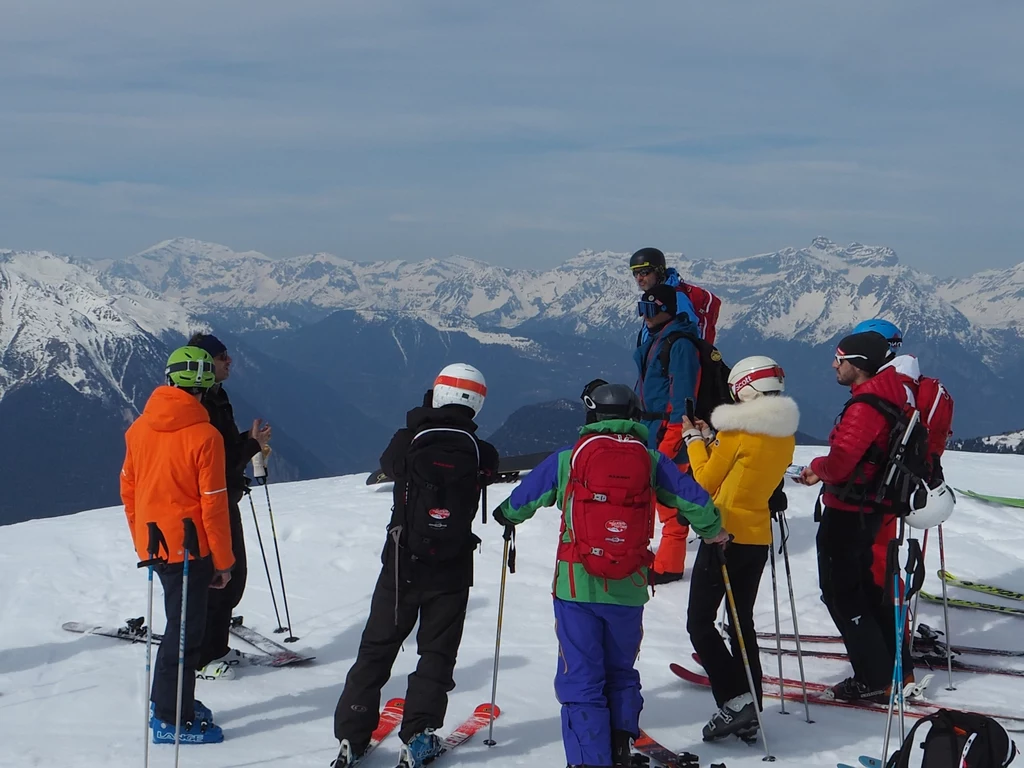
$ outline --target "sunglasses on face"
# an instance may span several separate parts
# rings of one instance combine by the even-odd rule
[[[856,354],[835,354],[835,360],[837,364],[853,359],[860,359],[867,360],[867,356]]]
[[[638,315],[645,318],[652,318],[659,314],[659,313],[667,311],[665,305],[658,302],[640,300],[642,301],[638,301]]]
[[[650,267],[642,267],[640,268],[633,268],[632,272],[635,278],[642,278],[647,276],[655,272],[655,269]]]

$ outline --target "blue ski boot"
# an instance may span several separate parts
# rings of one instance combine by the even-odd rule
[[[402,747],[397,768],[420,768],[441,754],[442,748],[442,741],[434,732],[433,728],[428,728],[412,737],[409,742]]]

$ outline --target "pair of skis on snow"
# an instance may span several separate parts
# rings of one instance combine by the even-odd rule
[[[259,649],[262,653],[239,653],[247,663],[256,666],[280,667],[312,661],[315,657],[297,653],[243,624],[240,617],[234,617],[230,627],[231,634]],[[147,642],[146,628],[143,624],[144,619],[140,618],[130,619],[121,627],[114,627],[73,622],[68,622],[62,625],[63,629],[71,632],[109,637],[134,643]],[[155,644],[161,643],[162,635],[154,632],[152,638]]]
[[[808,702],[823,705],[888,713],[888,704],[860,701],[848,701],[835,699],[828,695],[831,686],[824,683],[807,681]],[[932,676],[928,674],[920,683],[910,684],[905,690],[906,702],[905,713],[908,718],[919,719],[939,710],[944,706],[921,698]],[[763,695],[775,698],[782,698],[798,702],[803,700],[801,680],[786,678],[781,679],[765,674],[762,678]],[[693,684],[710,687],[710,680],[706,675],[674,663],[670,665],[671,671],[682,679]],[[999,713],[982,712],[970,709],[996,719],[1007,731],[1024,732],[1024,717]]]
[[[464,743],[481,730],[489,726],[492,721],[500,716],[500,708],[489,703],[478,705],[473,713],[446,737],[442,743],[442,751],[431,762]],[[359,760],[361,762],[384,741],[386,737],[398,727],[402,720],[404,708],[404,699],[396,698],[387,701],[380,714],[377,727],[373,732],[369,744]]]

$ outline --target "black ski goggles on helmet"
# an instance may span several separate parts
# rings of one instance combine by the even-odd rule
[[[637,305],[638,309],[638,316],[646,318],[652,318],[660,313],[669,311],[666,305],[658,301],[639,300]]]

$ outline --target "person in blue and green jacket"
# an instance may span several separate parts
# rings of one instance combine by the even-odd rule
[[[553,591],[559,658],[555,681],[555,693],[562,706],[563,741],[569,768],[598,768],[629,765],[632,740],[639,736],[639,718],[643,703],[639,674],[634,665],[641,644],[643,607],[649,598],[646,565],[626,579],[609,579],[589,573],[581,562],[570,561],[564,551],[572,539],[572,504],[567,502],[572,446],[554,452],[533,470],[492,515],[500,525],[513,526],[531,518],[540,507],[556,505],[563,510],[563,527]],[[650,458],[650,488],[658,502],[676,509],[705,541],[718,544],[728,540],[719,512],[708,495],[694,480],[658,451],[645,448],[648,428],[636,420],[641,416],[639,401],[630,387],[619,384],[601,384],[583,399],[589,410],[587,425],[580,429],[581,440],[593,435],[621,436],[639,441]]]

